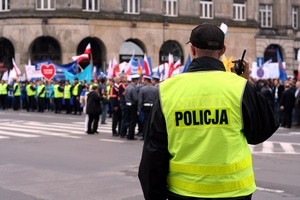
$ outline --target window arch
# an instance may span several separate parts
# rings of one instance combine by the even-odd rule
[[[80,42],[77,48],[77,55],[83,54],[86,48],[89,43],[91,44],[91,49],[93,61],[93,65],[98,66],[101,70],[105,65],[106,49],[104,44],[99,38],[95,37],[87,37]],[[90,61],[88,60],[82,60],[80,63],[81,67],[85,68],[86,66],[90,64]]]
[[[119,57],[120,63],[124,62],[128,62],[133,54],[136,59],[141,59],[144,57],[145,49],[144,45],[140,40],[136,39],[128,39],[121,45],[119,53]]]
[[[264,58],[265,62],[269,60],[270,59],[272,59],[272,62],[278,62],[277,57],[277,48],[279,51],[279,53],[281,57],[281,60],[284,61],[283,55],[282,53],[282,49],[280,45],[274,44],[270,44],[272,45],[269,45],[266,49],[264,53]]]
[[[184,58],[182,49],[178,42],[173,40],[169,40],[165,42],[164,42],[160,49],[159,54],[159,63],[162,64],[168,62],[168,56],[170,52],[172,54],[174,58],[174,62],[175,62],[180,59],[182,64],[184,60]]]

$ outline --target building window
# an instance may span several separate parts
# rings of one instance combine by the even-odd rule
[[[99,11],[99,0],[83,0],[83,11],[92,11],[96,12],[94,11]]]
[[[125,13],[130,14],[139,14],[140,10],[140,0],[125,0]]]
[[[272,27],[272,5],[262,4],[261,4],[259,8],[259,15],[260,23],[261,27]]]
[[[55,10],[56,4],[56,0],[36,0],[36,9],[39,10]]]
[[[292,7],[292,26],[294,29],[298,29],[298,7]]]
[[[164,0],[163,4],[164,14],[167,16],[177,16],[178,14],[177,0]]]
[[[0,4],[1,6],[0,10],[1,12],[6,11],[10,11],[10,0],[0,0]]]
[[[208,18],[212,19],[213,17],[213,2],[210,0],[211,1],[207,0],[201,0],[200,3],[200,18]]]
[[[233,8],[233,19],[239,21],[245,21],[246,19],[246,2],[234,1]]]

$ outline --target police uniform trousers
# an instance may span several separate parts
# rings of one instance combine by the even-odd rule
[[[13,110],[19,110],[20,106],[20,96],[14,96],[14,99]]]
[[[126,104],[122,104],[121,107],[121,116],[122,114],[121,125],[120,136],[125,136],[127,135],[128,123],[128,112]]]
[[[28,98],[27,111],[31,111],[29,110],[33,111],[35,107],[36,101],[35,102],[35,97],[33,96],[28,96]]]
[[[168,200],[251,200],[252,198],[252,194],[251,194],[247,196],[240,197],[224,198],[204,198],[188,197],[182,196],[169,192],[168,193]]]
[[[80,115],[81,113],[80,104],[79,100],[79,96],[78,99],[75,95],[74,98],[74,114],[77,114],[78,111]]]
[[[38,97],[38,112],[44,112],[45,106],[45,98],[43,97]]]
[[[127,139],[134,139],[135,127],[138,119],[137,112],[137,105],[134,104],[130,106],[127,106],[127,110],[129,115],[129,130],[128,132]]]
[[[118,105],[118,110],[116,111],[112,106],[113,111],[112,120],[112,131],[113,135],[117,136],[120,135],[121,125],[121,109]],[[118,132],[117,129],[117,125],[118,127]]]
[[[150,113],[150,112],[152,108],[152,106],[143,106],[142,109],[143,115],[144,113],[143,128],[143,139],[145,136],[145,132],[144,134],[145,130],[144,132],[146,125],[147,127],[147,123]]]
[[[0,95],[1,104],[3,111],[6,107],[7,95]]]
[[[54,98],[55,104],[55,113],[60,113],[61,112],[62,102],[62,98]]]
[[[70,114],[71,112],[71,110],[70,99],[65,99],[65,104],[66,114]]]

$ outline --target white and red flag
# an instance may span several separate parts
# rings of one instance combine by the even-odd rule
[[[88,59],[87,60],[89,59],[89,55],[87,54],[80,54],[82,55],[74,56],[71,58],[75,61],[76,59],[79,64],[82,60]]]
[[[91,45],[89,42],[88,45],[87,45],[85,50],[84,53],[85,54],[91,54]]]

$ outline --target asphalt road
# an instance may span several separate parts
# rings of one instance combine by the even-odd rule
[[[138,166],[141,154],[143,142],[139,140],[131,141],[111,136],[111,119],[109,118],[106,125],[99,125],[100,135],[86,135],[83,123],[84,116],[47,113],[29,113],[22,111],[4,111],[0,110],[0,200],[111,200],[139,200],[143,199],[141,188],[137,176]],[[253,199],[266,200],[273,199],[300,200],[300,129],[279,129],[266,143],[251,147],[253,154],[253,162],[258,189],[255,193]]]

